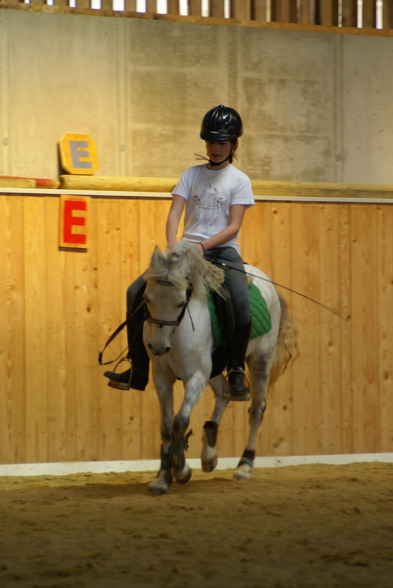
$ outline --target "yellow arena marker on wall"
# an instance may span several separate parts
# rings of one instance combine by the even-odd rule
[[[73,133],[65,133],[59,143],[60,156],[63,169],[68,173],[73,174],[93,175],[97,170],[99,166],[95,143],[87,134]]]

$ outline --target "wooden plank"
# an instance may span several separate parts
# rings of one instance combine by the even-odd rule
[[[243,20],[251,20],[251,0],[230,0],[230,17],[234,19]]]
[[[341,386],[341,425],[342,429],[341,433],[342,453],[349,453],[353,452],[353,431],[352,427],[353,419],[353,402],[351,348],[351,306],[352,296],[351,237],[350,206],[346,206],[340,205],[340,224],[338,229],[337,240],[339,244],[340,285],[340,302],[339,306],[340,318],[340,330],[341,374],[340,378]]]
[[[383,29],[392,29],[393,27],[393,7],[392,3],[388,0],[384,0],[383,3],[383,9],[382,16],[383,24],[382,22]]]
[[[345,0],[345,2],[342,2],[342,27],[357,27],[357,0]]]
[[[341,333],[342,319],[337,314],[341,315],[341,294],[342,266],[340,243],[337,238],[340,226],[340,205],[321,205],[318,212],[319,244],[320,253],[319,264],[319,280],[320,302],[327,308],[321,308],[320,313],[319,341],[320,349],[320,403],[321,415],[320,419],[321,435],[321,447],[324,452],[331,454],[343,452],[342,431],[342,395],[347,392],[342,386],[341,360],[343,351],[341,345]]]
[[[121,291],[121,260],[120,255],[121,233],[119,201],[102,200],[98,202],[97,225],[97,255],[98,279],[97,283],[99,296],[99,315],[100,335],[104,337],[99,342],[100,349],[109,336],[124,319],[121,310],[121,301],[124,295]],[[117,459],[122,445],[122,394],[104,384],[101,377],[100,384],[100,396],[97,400],[99,408],[99,454],[103,460]],[[118,339],[111,347],[111,353],[115,356],[123,350]]]
[[[287,23],[298,23],[297,0],[280,0],[281,10],[281,15],[280,22]]]
[[[393,222],[393,207],[381,206],[377,208],[378,230],[378,248],[379,274],[380,278],[378,307],[379,311],[379,327],[378,340],[380,344],[379,360],[380,358],[379,371],[380,403],[381,426],[380,430],[381,440],[379,451],[391,451],[393,435],[393,397],[392,393],[393,371],[392,367],[393,331],[393,234],[392,230]]]
[[[376,28],[376,0],[363,0],[362,5],[362,24],[363,28]]]
[[[378,451],[380,446],[380,427],[378,379],[379,361],[378,354],[378,261],[376,245],[378,240],[377,233],[376,211],[375,207],[370,208],[366,205],[356,205],[351,208],[351,259],[352,289],[351,312],[351,347],[353,403],[353,451],[357,453],[365,453]]]
[[[201,16],[202,14],[202,5],[201,0],[188,0],[188,15],[193,16]]]
[[[46,285],[48,277],[48,271],[46,259],[46,199],[31,197],[24,200],[24,277],[26,301],[25,305],[26,331],[26,448],[25,454],[27,461],[38,462],[46,462],[48,458],[48,438],[47,433],[48,411],[48,380],[47,376],[50,357],[47,338],[47,296]]]
[[[338,4],[337,0],[316,0],[316,12],[315,23],[322,26],[338,26]]]
[[[225,4],[224,0],[210,0],[209,5],[209,16],[211,17],[224,18],[225,16]]]
[[[139,203],[134,200],[127,200],[121,203],[121,241],[120,246],[121,272],[121,292],[120,296],[121,312],[121,320],[126,318],[126,292],[128,287],[142,272],[140,265],[140,247],[144,245],[139,238]],[[132,391],[121,393],[122,399],[122,454],[127,459],[144,459],[141,451],[143,434],[142,423],[142,400],[143,392]],[[122,333],[122,348],[127,346],[126,332]]]
[[[179,0],[167,0],[167,14],[179,15],[180,13],[180,4]],[[135,0],[134,0],[135,2],[137,1]]]
[[[294,395],[293,452],[298,455],[317,454],[322,453],[320,425],[320,374],[319,370],[321,349],[319,344],[318,329],[321,320],[319,307],[311,301],[294,294],[293,299],[293,314],[297,322],[299,333],[299,350],[300,356],[293,366],[293,376],[296,383],[296,391]],[[308,204],[293,204],[292,209],[291,245],[292,257],[292,283],[294,291],[317,301],[321,300],[321,293],[319,287],[319,260],[318,205]]]
[[[267,397],[267,407],[258,441],[257,450],[258,455],[291,455],[293,443],[292,435],[293,421],[293,403],[294,385],[292,368],[288,368],[285,374],[281,376],[274,386],[270,388]],[[276,284],[276,288],[279,294],[286,302],[288,311],[292,313],[293,303],[293,295],[288,289],[292,289],[292,270],[291,249],[292,205],[286,203],[270,204],[270,246],[267,252],[271,259],[263,262],[262,269],[269,275]]]
[[[156,13],[157,11],[157,4],[156,0],[146,0],[146,12],[149,13]]]
[[[315,0],[300,0],[299,11],[298,21],[300,24],[311,25],[315,24]]]
[[[89,0],[76,0],[76,8],[82,10],[87,9],[91,9],[91,1]]]
[[[125,12],[137,12],[137,0],[124,0],[124,8]],[[172,2],[173,2],[173,0],[169,0]]]
[[[251,20],[264,23],[268,22],[267,16],[267,12],[268,0],[251,0],[251,4],[250,8],[251,14]]]
[[[148,267],[152,253],[157,244],[164,251],[166,247],[165,229],[167,214],[171,203],[167,201],[159,201],[159,202],[147,200],[143,202],[139,202],[139,229],[138,240],[141,245],[140,250],[140,269],[142,272]],[[160,446],[161,442],[160,431],[160,415],[158,402],[151,377],[147,388],[141,395],[141,413],[142,417],[140,426],[143,433],[141,444],[141,451],[144,456],[149,456],[150,459],[159,457]]]
[[[25,442],[26,426],[25,403],[25,341],[23,263],[23,198],[18,196],[2,196],[0,200],[0,233],[1,237],[0,260],[0,419],[0,463],[17,463],[25,461]]]
[[[69,334],[73,338],[72,355],[69,360],[73,363],[76,379],[73,391],[76,410],[75,418],[76,432],[75,438],[77,459],[84,461],[93,460],[102,442],[103,455],[109,455],[108,459],[115,459],[121,452],[121,428],[118,422],[120,410],[116,401],[106,394],[99,394],[101,376],[98,364],[98,355],[99,347],[97,336],[99,317],[100,298],[101,294],[98,290],[97,274],[100,262],[102,262],[101,249],[106,262],[108,253],[107,247],[113,246],[111,262],[115,269],[111,281],[113,295],[117,292],[117,262],[118,252],[115,247],[118,241],[117,211],[119,204],[114,205],[108,220],[107,209],[100,204],[100,211],[110,227],[108,231],[108,240],[99,240],[98,231],[100,224],[97,218],[97,202],[93,200],[90,212],[92,227],[89,249],[69,252],[67,256],[72,257],[74,272],[74,280],[72,293],[74,314],[72,322],[73,330]],[[102,419],[103,413],[101,409],[106,412],[108,409],[110,415]],[[104,290],[104,295],[107,295],[107,286]],[[117,304],[112,301],[116,309]]]
[[[101,11],[112,11],[113,9],[113,0],[101,0]]]
[[[59,223],[59,198],[47,198],[46,203],[46,225],[47,229],[45,250],[47,255],[48,273],[50,277],[45,284],[47,296],[47,304],[46,308],[47,320],[46,324],[48,348],[50,352],[50,358],[47,375],[48,381],[48,422],[47,426],[48,442],[48,460],[53,462],[76,458],[68,453],[67,426],[67,400],[68,396],[67,383],[67,334],[72,323],[68,319],[66,308],[67,303],[65,294],[67,286],[64,282],[66,253],[61,251],[56,245],[58,239]]]

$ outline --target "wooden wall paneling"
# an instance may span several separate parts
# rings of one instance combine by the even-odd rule
[[[99,293],[100,348],[104,345],[105,341],[123,320],[121,309],[121,299],[124,293],[120,291],[121,281],[121,263],[120,252],[121,234],[119,201],[115,201],[102,199],[98,201],[97,226],[98,289]],[[122,445],[122,393],[107,386],[102,387],[102,379],[99,386],[100,394],[97,400],[99,407],[99,422],[100,432],[99,449],[100,459],[108,460],[117,459]],[[121,340],[115,340],[108,352],[108,357],[115,357],[122,351]]]
[[[338,0],[316,0],[316,24],[324,26],[338,26]]]
[[[101,398],[105,407],[107,395],[101,396],[98,392],[100,381],[100,372],[98,364],[98,356],[99,348],[97,335],[98,329],[98,316],[99,298],[97,277],[98,259],[101,252],[111,258],[114,268],[118,267],[116,249],[109,251],[105,247],[118,245],[118,202],[114,208],[114,214],[110,213],[110,226],[109,235],[113,230],[113,238],[108,239],[108,243],[103,244],[97,237],[97,229],[98,225],[96,200],[92,199],[90,209],[90,242],[87,250],[82,250],[67,252],[67,256],[72,258],[74,269],[73,300],[74,316],[72,321],[73,355],[74,368],[76,372],[76,379],[74,391],[76,406],[76,448],[78,459],[89,461],[94,460],[100,441],[100,428],[103,424],[100,420]],[[110,451],[111,459],[115,455],[120,453],[121,447],[119,440],[121,436],[121,428],[118,421],[120,413],[118,403],[114,402],[114,418],[116,426],[113,431],[103,431],[105,436],[105,449]],[[115,269],[111,286],[115,293],[119,284],[117,273]],[[102,212],[105,218],[107,210],[104,208]],[[112,412],[109,398],[109,411]],[[112,423],[112,418],[107,419]]]
[[[315,24],[315,6],[313,0],[301,0],[299,6],[298,13],[299,11],[298,19],[298,23],[307,25]]]
[[[127,12],[136,12],[137,10],[137,0],[124,0],[124,10]],[[169,1],[167,2],[172,4],[175,0],[167,0]],[[178,14],[178,12],[175,13]]]
[[[341,395],[341,449],[343,453],[349,453],[353,452],[353,437],[352,432],[353,414],[352,391],[351,334],[351,316],[352,284],[351,241],[351,222],[350,205],[345,204],[340,206],[340,222],[338,230],[337,238],[339,245],[339,277],[340,299],[338,309],[341,317],[340,322],[341,377],[340,375]]]
[[[393,370],[392,366],[393,348],[393,234],[392,230],[393,222],[393,206],[378,206],[377,210],[378,226],[378,252],[380,281],[379,286],[379,299],[378,303],[379,313],[379,329],[378,340],[380,344],[379,387],[380,391],[381,437],[381,445],[379,450],[388,452],[392,450],[393,430],[393,396],[392,392],[393,386]]]
[[[267,23],[267,4],[268,0],[251,0],[251,19],[258,22]]]
[[[165,227],[167,214],[170,204],[168,201],[152,199],[139,202],[139,216],[140,268],[142,272],[148,267],[152,253],[157,244],[164,251],[166,247]],[[144,458],[155,459],[159,458],[161,441],[160,432],[160,414],[158,401],[154,387],[151,374],[150,375],[149,383],[145,391],[135,394],[140,394],[141,400],[141,429],[142,433],[141,446],[141,450]]]
[[[342,27],[357,27],[357,11],[358,9],[357,4],[357,0],[346,0],[342,2]]]
[[[146,12],[149,13],[156,13],[157,11],[157,1],[155,0],[146,0]]]
[[[393,27],[393,6],[391,1],[389,0],[384,0],[383,3],[383,11],[382,15],[383,23],[383,29],[389,29]]]
[[[209,16],[214,17],[220,18],[224,18],[225,16],[225,4],[224,0],[210,0],[209,3]]]
[[[113,0],[101,0],[101,10],[104,11],[112,11],[113,9]]]
[[[24,276],[26,301],[25,307],[26,327],[25,351],[26,355],[26,451],[25,456],[28,462],[46,462],[48,458],[48,436],[47,432],[48,412],[48,346],[46,325],[47,321],[47,289],[48,269],[45,249],[47,241],[46,236],[47,225],[46,214],[46,200],[42,197],[31,197],[24,200]]]
[[[201,16],[201,10],[202,6],[201,4],[201,0],[188,0],[188,15],[193,16]]]
[[[267,397],[267,406],[262,427],[258,439],[258,455],[286,455],[291,454],[293,445],[292,435],[293,421],[293,397],[294,391],[293,370],[290,366],[287,371],[279,378],[273,387],[269,389]],[[293,315],[293,319],[295,326],[298,321],[293,314],[293,295],[288,289],[292,289],[292,262],[291,255],[292,207],[290,203],[281,202],[270,204],[270,237],[271,241],[269,254],[271,258],[268,274],[276,284],[276,288],[279,295],[285,302],[289,313]]]
[[[139,234],[139,204],[137,200],[124,200],[121,204],[121,250],[120,254],[121,262],[121,301],[121,320],[126,319],[126,293],[128,287],[141,273],[139,254],[140,245]],[[122,453],[126,459],[142,459],[141,448],[143,431],[141,427],[142,413],[141,415],[142,402],[141,397],[143,393],[131,390],[122,393]],[[122,347],[127,348],[126,327],[121,335]]]
[[[91,7],[91,0],[76,0],[76,8],[79,9],[90,9]]]
[[[48,363],[47,367],[48,383],[48,461],[65,461],[74,457],[68,453],[68,444],[67,433],[68,427],[67,418],[68,414],[67,407],[68,396],[67,381],[67,336],[71,327],[66,311],[66,294],[65,271],[66,253],[59,250],[59,218],[60,210],[58,198],[46,198],[46,240],[45,249],[48,267],[48,278],[45,285],[47,292],[47,304],[46,308],[47,316]]]
[[[25,440],[26,426],[25,403],[25,332],[23,250],[24,233],[23,220],[23,197],[13,196],[0,196],[0,233],[2,241],[0,249],[0,403],[0,463],[16,463],[25,461]]]
[[[380,424],[378,378],[379,364],[378,327],[379,311],[378,304],[380,299],[378,273],[378,259],[376,245],[378,241],[377,232],[376,211],[374,205],[356,205],[351,208],[352,249],[351,254],[352,270],[351,330],[352,340],[352,354],[351,359],[353,367],[352,378],[353,402],[353,424],[354,452],[359,453],[380,451],[380,437],[379,432]]]
[[[322,452],[320,425],[321,410],[320,401],[320,352],[318,334],[318,327],[320,323],[320,309],[316,304],[299,296],[292,296],[293,310],[299,330],[299,348],[300,356],[293,366],[293,376],[296,382],[296,391],[294,395],[293,452],[298,455],[309,454],[318,454]],[[316,300],[320,300],[319,279],[319,258],[318,205],[310,203],[293,204],[292,211],[292,284],[295,291]]]
[[[376,0],[363,0],[362,7],[362,24],[363,28],[376,28]]]
[[[298,18],[297,7],[297,0],[279,0],[281,17],[280,22],[296,23]]]
[[[320,302],[325,305],[328,309],[320,308],[320,326],[319,330],[320,348],[320,406],[321,446],[324,452],[331,454],[341,453],[343,444],[341,439],[342,431],[342,411],[341,400],[343,392],[341,378],[341,361],[342,355],[340,331],[342,326],[340,317],[329,311],[340,312],[340,302],[341,290],[340,285],[341,273],[340,244],[338,239],[340,219],[340,205],[320,205],[319,214],[319,232],[320,254],[319,266],[320,292]]]
[[[251,20],[251,0],[230,0],[230,17],[235,19],[244,20]]]

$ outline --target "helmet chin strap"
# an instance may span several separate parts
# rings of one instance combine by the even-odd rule
[[[231,163],[232,161],[233,155],[236,149],[238,144],[237,139],[233,144],[229,154],[225,159],[220,162],[214,162],[209,159],[209,165],[213,167],[216,167],[221,165],[227,161],[230,160]]]
[[[209,165],[212,167],[216,167],[221,165],[231,158],[232,152],[222,161],[220,162],[213,162],[213,161],[209,159]]]

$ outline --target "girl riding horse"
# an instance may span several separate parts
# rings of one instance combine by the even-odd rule
[[[172,193],[172,201],[167,220],[166,233],[168,248],[175,244],[181,216],[185,210],[184,231],[181,239],[192,243],[207,260],[220,265],[225,271],[225,283],[230,293],[234,313],[235,331],[230,347],[228,373],[229,391],[226,398],[237,401],[249,399],[249,390],[245,383],[245,356],[251,330],[251,319],[247,280],[237,239],[246,210],[255,203],[249,178],[232,164],[239,138],[243,133],[243,125],[239,113],[232,108],[220,105],[208,110],[202,121],[200,136],[206,143],[207,163],[191,167],[184,172]],[[125,389],[133,388],[143,390],[147,386],[149,361],[142,339],[142,327],[144,316],[142,301],[146,282],[143,274],[127,290],[127,330],[131,368],[122,373],[104,372],[109,379],[109,385],[116,388]]]

